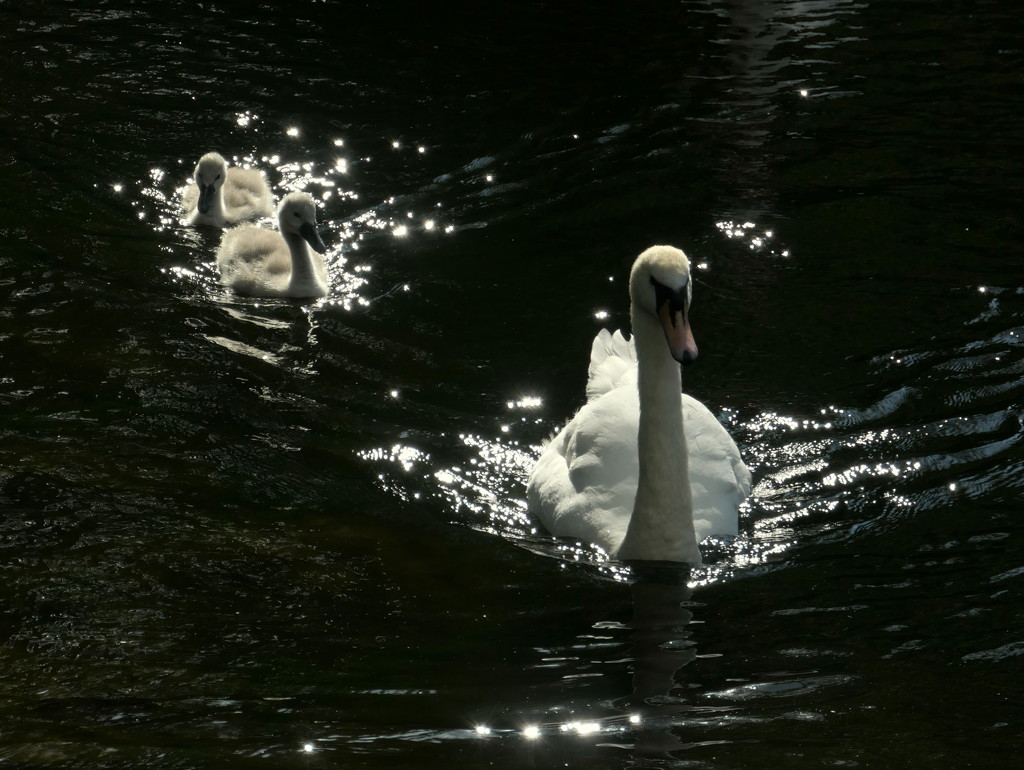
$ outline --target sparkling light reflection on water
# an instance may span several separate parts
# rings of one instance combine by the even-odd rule
[[[539,4],[492,22],[485,11],[451,26],[396,14],[386,26],[357,4],[307,2],[228,13],[218,3],[176,7],[107,1],[1,11],[11,180],[0,214],[4,433],[1,618],[11,627],[0,654],[0,762],[107,767],[247,766],[257,758],[291,766],[598,766],[796,766],[1016,765],[1019,636],[1023,293],[1014,263],[1021,178],[1013,150],[1020,138],[1018,13],[991,3],[968,14],[937,4],[696,2],[640,12]],[[679,243],[694,256],[708,363],[690,383],[735,435],[757,481],[738,539],[707,545],[708,564],[683,579],[693,598],[658,591],[593,547],[547,538],[523,506],[525,479],[540,444],[580,405],[591,334],[623,322],[625,261],[653,239]],[[181,227],[176,195],[200,153],[213,149],[266,172],[277,195],[303,188],[316,196],[331,268],[331,295],[315,303],[242,299],[221,288],[212,258],[220,234]]]
[[[993,488],[1013,486],[1013,470],[989,469],[979,476],[970,472],[975,463],[997,459],[1020,444],[1021,428],[1004,410],[980,408],[994,396],[1017,395],[1021,368],[1020,329],[1005,304],[1021,291],[986,286],[976,291],[983,304],[967,325],[990,327],[991,332],[958,351],[926,346],[880,354],[869,363],[883,377],[896,369],[902,382],[867,405],[806,404],[801,413],[760,412],[749,416],[740,409],[711,404],[737,439],[757,481],[753,496],[742,509],[740,537],[703,544],[707,563],[688,574],[689,588],[705,587],[784,567],[787,554],[809,542],[851,541],[893,526],[903,517],[953,505],[959,499],[983,499]],[[612,582],[629,583],[636,576],[593,545],[548,539],[525,508],[525,481],[543,440],[569,415],[550,414],[541,380],[533,393],[495,394],[508,410],[470,431],[450,433],[439,427],[416,444],[400,441],[356,452],[374,470],[380,489],[395,499],[432,505],[454,523],[498,537],[565,566],[582,563]],[[679,751],[714,742],[685,743],[679,736],[742,726],[748,717],[732,710],[767,699],[794,698],[849,685],[854,676],[802,674],[704,690],[698,699],[665,694],[642,717],[631,702],[568,714],[525,709],[522,723],[480,723],[459,729],[337,736],[311,734],[299,752],[338,750],[343,745],[391,745],[407,743],[491,740],[548,743],[569,739],[609,748]],[[398,196],[387,196],[380,204],[343,218],[324,218],[330,234],[331,293],[313,308],[367,306],[376,297],[409,290],[409,284],[373,288],[373,264],[357,259],[361,241],[382,235],[402,240],[435,230],[434,219],[423,220]],[[360,201],[355,185],[342,187],[338,179],[349,176],[348,163],[334,159],[322,173],[316,162],[253,154],[233,160],[264,168],[275,181],[276,193],[291,189],[318,190],[327,210],[339,200]],[[138,186],[143,200],[133,204],[158,234],[172,228],[178,235],[178,245],[160,244],[174,259],[206,252],[204,236],[177,227],[176,195],[162,193],[172,176],[158,167]],[[192,260],[163,270],[191,291],[214,297],[233,318],[268,328],[286,328],[260,310],[269,303],[233,298],[219,287],[213,262]],[[769,259],[791,256],[774,231],[750,220],[714,222],[719,235]],[[970,389],[950,388],[945,404],[960,413],[921,420],[913,404],[933,394],[936,373],[971,381]],[[277,366],[292,366],[289,356],[220,335],[207,335],[209,342]],[[774,610],[776,617],[864,612],[866,604]],[[964,655],[966,661],[1007,659],[1020,653],[1016,642]],[[591,664],[592,670],[561,672],[562,681],[612,675],[622,663]],[[823,721],[820,712],[795,709],[782,717],[795,723]],[[822,651],[793,648],[786,654],[795,659],[822,656]],[[893,649],[891,657],[923,648],[913,640]],[[957,441],[956,450],[934,452],[937,438]],[[541,664],[560,666],[575,657],[569,650]],[[621,660],[628,641],[611,637],[608,643]],[[402,387],[386,389],[389,399],[402,400]],[[598,310],[593,319],[605,323],[611,313]],[[705,272],[714,264],[703,259],[694,266]],[[449,219],[442,229],[450,235],[457,224]],[[594,650],[592,638],[581,643]],[[475,173],[472,162],[462,171]]]
[[[819,417],[796,417],[767,412],[745,419],[734,410],[723,410],[719,416],[736,437],[756,480],[752,495],[741,511],[741,535],[730,542],[705,544],[711,564],[694,571],[691,586],[726,578],[741,570],[771,562],[796,545],[818,537],[848,537],[868,527],[885,527],[905,511],[918,515],[932,508],[948,506],[963,498],[980,498],[1005,481],[1009,471],[998,467],[980,477],[970,472],[975,463],[996,458],[1018,446],[1024,438],[1024,415],[1010,415],[1003,411],[959,415],[921,422],[902,417],[924,393],[936,369],[958,371],[974,380],[973,388],[950,393],[958,410],[999,393],[1019,390],[1024,352],[1019,329],[998,329],[989,342],[970,343],[964,351],[920,351],[878,356],[873,364],[883,369],[916,363],[920,373],[867,407],[810,406]],[[500,426],[501,435],[458,434],[466,459],[452,466],[436,465],[428,452],[400,444],[359,453],[362,458],[382,466],[378,477],[384,489],[403,498],[433,496],[443,503],[453,519],[518,542],[525,547],[559,558],[603,564],[608,555],[585,543],[547,543],[525,506],[525,482],[541,447],[522,443],[519,435],[543,436],[544,426],[553,433],[560,425],[543,416],[543,397],[531,396],[508,401],[508,409],[528,413]],[[939,438],[956,439],[957,450],[937,453],[930,450]],[[981,356],[975,352],[989,346],[998,346]],[[921,364],[942,359],[930,368]]]
[[[260,169],[268,174],[276,199],[292,191],[310,192],[321,204],[321,228],[331,232],[324,235],[328,248],[329,295],[315,303],[319,307],[336,306],[346,310],[367,306],[375,299],[411,290],[407,283],[384,287],[376,296],[368,294],[373,265],[358,260],[358,251],[365,240],[381,234],[404,240],[415,233],[452,235],[456,228],[445,216],[440,202],[433,204],[430,215],[421,215],[412,210],[402,210],[400,197],[390,196],[380,203],[344,217],[332,217],[331,213],[344,203],[349,208],[360,201],[360,193],[350,184],[350,162],[347,157],[335,156],[329,165],[310,161],[285,160],[280,153],[264,154],[254,153],[230,156],[229,164]],[[193,282],[197,291],[219,292],[223,298],[231,295],[217,287],[216,261],[194,255],[209,252],[209,233],[182,226],[181,199],[189,183],[185,181],[170,192],[165,192],[170,174],[162,168],[152,168],[146,181],[136,182],[139,198],[130,202],[140,220],[153,219],[156,234],[175,229],[182,249],[163,241],[158,247],[167,254],[185,256],[190,262],[161,269],[178,281]],[[263,121],[255,114],[248,112],[238,114],[237,125],[257,134]],[[190,176],[191,160],[177,159],[177,181]],[[283,131],[290,139],[301,136],[300,127],[290,126]],[[330,144],[337,149],[345,146],[344,139],[335,137]],[[124,193],[124,186],[121,182],[111,185],[115,192]],[[262,226],[277,227],[273,218],[265,218]],[[371,157],[358,158],[357,163],[370,163]],[[421,156],[427,150],[420,145],[415,151]],[[401,149],[400,142],[391,142],[394,149]],[[240,297],[241,302],[254,302]]]

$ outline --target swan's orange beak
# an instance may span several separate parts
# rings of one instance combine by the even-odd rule
[[[681,306],[673,302],[663,302],[659,309],[659,316],[672,357],[685,366],[694,362],[698,355],[698,350],[689,324],[685,301]]]

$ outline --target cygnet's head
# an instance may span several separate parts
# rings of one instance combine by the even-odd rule
[[[292,192],[285,196],[279,205],[278,216],[280,231],[284,234],[296,234],[302,237],[317,253],[325,253],[327,249],[316,229],[316,207],[312,196],[303,192]]]
[[[201,156],[194,170],[194,178],[199,190],[199,196],[197,204],[198,211],[203,214],[208,213],[217,192],[223,184],[227,175],[227,162],[219,153],[211,152]]]
[[[688,310],[692,297],[692,285],[689,260],[681,250],[670,246],[652,246],[637,257],[632,269],[630,279],[630,293],[633,311],[649,314],[660,321],[671,355],[682,364],[688,365],[697,358],[698,350],[693,337],[688,318]]]

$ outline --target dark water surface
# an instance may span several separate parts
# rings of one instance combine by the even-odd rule
[[[1013,4],[990,2],[664,2],[605,12],[593,4],[487,4],[468,15],[436,5],[408,11],[335,2],[163,3],[0,2],[0,737],[0,766],[108,768],[799,767],[1014,767],[1023,748],[1022,493],[1024,474],[1024,290],[1021,207],[1024,196],[1024,19]],[[702,357],[684,383],[730,426],[756,479],[737,540],[709,545],[707,564],[688,573],[635,574],[585,545],[550,540],[525,511],[525,477],[542,441],[581,404],[591,336],[628,322],[625,279],[632,256],[656,241],[683,246],[699,266],[692,318]],[[210,148],[265,170],[277,194],[304,188],[318,196],[332,274],[331,296],[313,303],[240,299],[218,286],[213,256],[220,234],[181,227],[175,198],[196,160]]]

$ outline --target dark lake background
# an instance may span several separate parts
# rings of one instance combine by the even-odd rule
[[[1016,767],[1023,746],[1022,497],[1024,466],[1024,290],[1021,207],[1024,196],[1024,17],[1013,3],[837,0],[481,4],[471,11],[439,4],[128,2],[0,2],[0,766],[22,768],[621,768]],[[755,476],[737,540],[709,545],[707,564],[687,574],[631,572],[584,545],[550,540],[525,512],[525,477],[542,441],[581,405],[592,335],[629,323],[625,281],[633,256],[658,241],[683,247],[698,267],[692,321],[702,356],[683,383],[729,426]],[[240,299],[218,285],[213,256],[221,233],[181,227],[175,198],[200,154],[212,149],[265,170],[277,194],[305,188],[318,198],[332,276],[331,296],[315,303]]]

